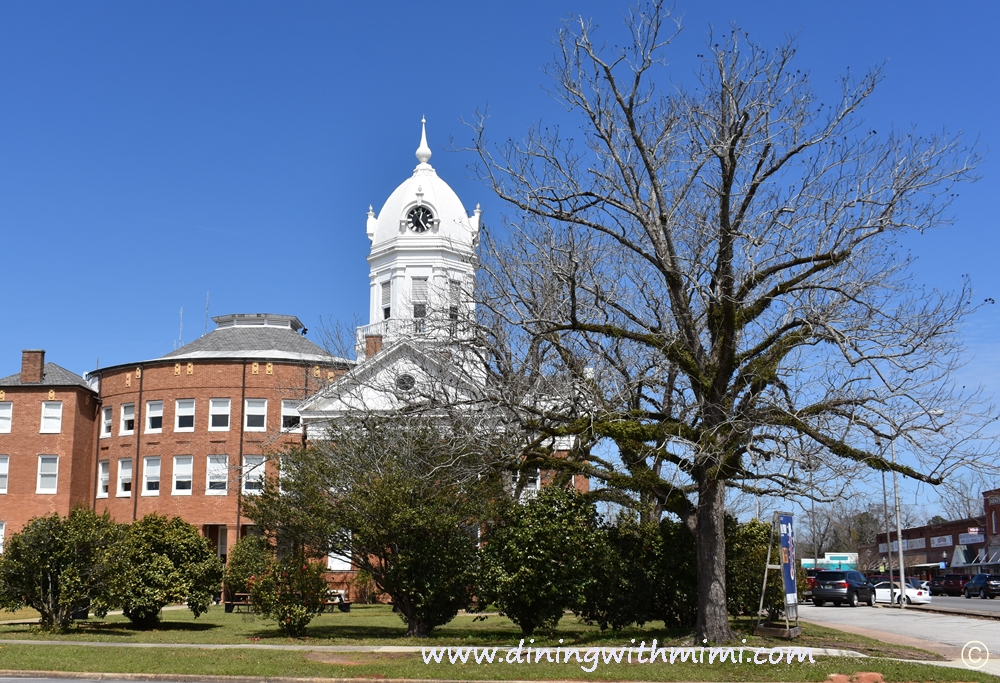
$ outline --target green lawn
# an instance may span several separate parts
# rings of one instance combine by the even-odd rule
[[[0,646],[0,670],[14,670],[256,676],[283,677],[389,678],[495,680],[516,679],[706,681],[823,681],[831,673],[852,674],[862,671],[879,672],[890,682],[921,681],[973,681],[981,683],[997,683],[995,678],[965,669],[950,669],[878,659],[862,659],[817,657],[816,662],[757,666],[748,655],[743,663],[707,664],[598,664],[594,671],[587,673],[575,661],[569,664],[424,664],[421,654],[374,655],[361,653],[309,653],[296,651],[89,647],[68,645],[47,647],[9,644]]]
[[[461,614],[450,623],[435,630],[431,638],[419,640],[405,637],[405,627],[400,618],[384,605],[355,605],[349,613],[336,612],[319,615],[309,624],[306,638],[293,640],[286,637],[270,622],[254,615],[227,613],[220,607],[214,607],[196,620],[187,609],[163,611],[160,628],[146,631],[133,629],[124,617],[111,615],[104,620],[91,619],[77,622],[68,633],[45,632],[32,625],[0,625],[0,639],[72,640],[130,643],[240,644],[258,642],[263,644],[370,645],[401,645],[448,644],[515,646],[521,638],[520,631],[510,620],[496,615],[480,616]],[[600,644],[621,646],[636,638],[636,643],[653,640],[670,645],[683,645],[691,630],[658,628],[653,625],[616,632],[603,632],[570,615],[563,618],[553,636],[535,635],[536,644],[556,644],[560,638],[567,644],[581,645]],[[803,624],[803,636],[795,642],[796,646],[805,647],[849,649],[872,655],[917,659],[936,659],[934,654],[910,648],[890,646],[878,641],[809,624]],[[753,637],[751,620],[745,619],[733,624],[750,646],[788,645],[785,641]]]

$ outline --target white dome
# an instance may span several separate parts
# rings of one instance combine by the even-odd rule
[[[457,195],[447,183],[439,177],[434,169],[428,162],[431,155],[424,133],[416,153],[419,163],[411,176],[394,190],[383,205],[377,216],[369,209],[367,228],[367,233],[372,242],[372,252],[387,242],[401,238],[407,243],[419,241],[434,242],[446,241],[465,252],[474,250],[479,224],[479,206],[471,218]],[[408,229],[407,214],[414,206],[424,206],[432,212],[433,219],[430,229],[421,234]]]

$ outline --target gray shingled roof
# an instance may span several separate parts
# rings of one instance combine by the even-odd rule
[[[41,383],[21,383],[21,373],[15,374],[4,378],[0,378],[0,386],[80,386],[90,389],[90,387],[83,377],[72,372],[53,363],[45,363],[43,371],[43,378]]]
[[[182,347],[163,356],[162,359],[248,358],[302,360],[328,363],[341,360],[333,356],[290,328],[235,326],[234,327],[218,328],[206,335]]]

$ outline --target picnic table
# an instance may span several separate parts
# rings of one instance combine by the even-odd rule
[[[344,591],[330,589],[327,593],[322,602],[321,611],[331,611],[335,608],[343,612],[349,612],[352,602],[347,600]]]
[[[234,593],[232,601],[227,601],[224,603],[226,612],[249,613],[251,609],[250,593]]]

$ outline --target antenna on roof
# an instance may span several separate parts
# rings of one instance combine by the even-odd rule
[[[180,320],[180,324],[178,344],[178,348],[183,346],[183,307],[181,307],[179,316]]]
[[[208,331],[209,313],[209,302],[210,292],[206,292],[205,320],[205,324],[203,336],[207,335]]]

